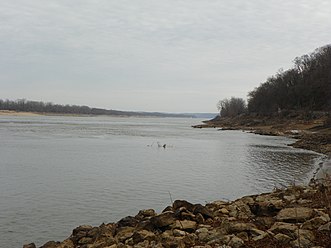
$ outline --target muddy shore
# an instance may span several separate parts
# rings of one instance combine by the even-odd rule
[[[280,116],[266,117],[246,116],[242,116],[230,118],[222,118],[218,117],[212,120],[203,122],[203,124],[192,126],[194,128],[218,128],[218,130],[242,130],[262,135],[283,136],[293,138],[298,140],[291,146],[298,148],[302,148],[331,156],[331,119],[328,114],[323,114],[314,118],[304,118],[303,116],[285,117]]]

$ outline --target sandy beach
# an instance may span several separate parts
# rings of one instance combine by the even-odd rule
[[[41,114],[30,112],[20,112],[14,111],[4,110],[0,110],[0,116],[40,116]]]

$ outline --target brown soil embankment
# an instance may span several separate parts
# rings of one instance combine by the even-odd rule
[[[331,125],[330,116],[327,114],[322,114],[313,118],[309,118],[300,115],[292,116],[283,116],[263,117],[247,115],[230,118],[216,118],[213,120],[207,121],[200,125],[192,126],[196,128],[218,128],[221,130],[243,130],[252,132],[258,134],[265,135],[286,136],[298,139],[292,146],[310,150],[329,155],[331,155]]]

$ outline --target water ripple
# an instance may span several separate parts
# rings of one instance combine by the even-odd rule
[[[153,208],[159,211],[171,203],[169,192],[173,199],[184,199],[197,203],[204,203],[219,199],[232,199],[248,194],[254,194],[293,183],[306,182],[314,170],[318,154],[286,146],[293,140],[280,137],[265,137],[237,131],[218,132],[213,129],[191,129],[192,119],[127,118],[91,117],[87,118],[71,117],[0,117],[0,136],[5,142],[0,142],[0,200],[0,229],[4,231],[0,237],[0,243],[7,247],[21,247],[23,243],[36,242],[38,247],[49,240],[64,240],[75,226],[82,224],[99,225],[103,222],[112,222],[128,215],[134,215],[142,208]],[[166,149],[158,148],[157,142],[168,145]]]

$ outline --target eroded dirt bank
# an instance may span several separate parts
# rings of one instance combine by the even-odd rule
[[[310,116],[308,117],[302,114],[295,114],[287,116],[279,116],[263,117],[247,115],[229,118],[221,118],[219,117],[209,121],[205,121],[204,124],[192,126],[195,128],[218,128],[221,130],[243,130],[252,132],[258,134],[264,135],[287,136],[298,140],[292,146],[299,148],[307,149],[331,156],[331,118],[329,114],[323,113],[319,113],[314,116]]]

